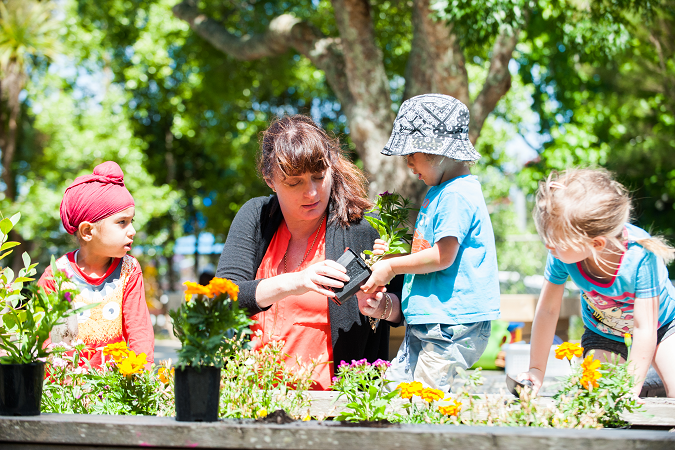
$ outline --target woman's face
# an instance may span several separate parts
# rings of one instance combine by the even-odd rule
[[[272,180],[267,181],[268,185],[276,191],[282,212],[286,221],[311,221],[322,217],[327,208],[330,199],[332,184],[331,169],[329,168],[324,171],[315,173],[309,172],[295,176],[284,177],[280,171],[276,170]]]

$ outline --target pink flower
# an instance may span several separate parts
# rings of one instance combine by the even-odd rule
[[[79,374],[77,375],[89,373],[85,367],[79,367],[73,370],[74,375],[75,374]]]
[[[55,367],[59,368],[63,368],[67,366],[67,361],[64,360],[64,359],[57,357],[55,357],[52,362],[52,366]]]

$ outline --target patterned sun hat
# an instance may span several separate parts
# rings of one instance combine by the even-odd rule
[[[409,99],[403,102],[395,120],[391,136],[381,153],[388,156],[393,155],[405,155],[417,152],[439,155],[462,161],[475,161],[481,158],[469,140],[469,111],[466,105],[451,96],[439,94],[424,94]]]

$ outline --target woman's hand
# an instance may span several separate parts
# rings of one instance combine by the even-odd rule
[[[528,380],[532,382],[532,395],[536,396],[541,387],[543,383],[544,373],[540,370],[536,368],[530,368],[528,372],[524,372],[517,375],[516,381],[521,382]]]
[[[386,303],[384,300],[384,293],[387,289],[383,286],[379,286],[375,293],[368,294],[359,289],[356,294],[360,311],[363,315],[378,318],[382,317]]]
[[[346,274],[346,268],[334,261],[330,260],[326,260],[321,262],[314,264],[299,272],[296,273],[300,279],[300,284],[305,292],[312,291],[326,296],[330,298],[336,297],[336,294],[328,288],[341,288],[350,279]]]

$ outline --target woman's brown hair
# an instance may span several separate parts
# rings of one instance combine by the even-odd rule
[[[263,133],[260,153],[258,160],[258,169],[265,180],[272,180],[276,169],[284,177],[301,175],[305,173],[319,173],[331,167],[332,181],[330,204],[332,214],[331,221],[336,221],[345,227],[362,219],[365,210],[372,208],[372,203],[367,196],[367,181],[362,171],[346,158],[336,137],[329,136],[327,132],[313,122],[311,118],[301,115],[293,115],[275,119]]]

